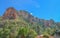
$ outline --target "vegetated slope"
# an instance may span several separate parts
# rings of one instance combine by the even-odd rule
[[[30,27],[32,26],[29,22],[25,21],[22,17],[20,17],[14,20],[12,19],[13,20],[5,19],[7,20],[0,21],[0,27],[1,25],[0,30],[0,38],[28,38],[28,36],[32,38],[35,38],[37,34],[35,31],[36,30],[34,30]],[[1,20],[1,19],[0,18],[0,20]],[[2,25],[2,23],[3,23],[3,24]],[[30,35],[32,36],[29,36]]]
[[[59,23],[55,23],[53,20],[49,20],[39,19],[38,18],[33,16],[26,11],[22,10],[21,9],[18,13],[17,11],[18,16],[15,18],[14,19],[15,15],[13,14],[15,14],[13,10],[14,10],[14,8],[9,8],[9,11],[11,9],[12,12],[9,12],[7,11],[8,14],[3,15],[5,16],[0,17],[0,38],[34,38],[38,35],[44,35],[51,36],[52,34],[52,36],[57,32],[55,31],[60,30],[60,29],[59,25],[58,27]],[[10,14],[11,14],[11,15],[10,16]],[[7,19],[7,17],[8,17],[8,18]]]

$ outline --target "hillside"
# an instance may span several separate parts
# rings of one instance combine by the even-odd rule
[[[9,7],[1,18],[0,16],[0,38],[35,38],[39,35],[53,36],[55,36],[53,35],[57,33],[55,32],[60,30],[60,23],[53,22],[55,21],[51,19],[52,20],[48,20],[40,19],[38,18],[33,16],[26,11],[24,10],[17,11],[17,10],[11,7],[10,8]]]
[[[13,8],[13,7],[9,7],[11,8],[8,8],[5,12],[2,17],[4,18],[2,19],[7,19],[8,17],[8,19],[12,18],[15,19],[19,17],[24,17],[22,18],[28,21],[33,24],[38,23],[43,24],[45,26],[50,26],[56,24],[54,25],[60,26],[59,24],[60,24],[59,22],[56,23],[53,19],[47,20],[42,19],[35,17],[28,12],[29,11],[21,10],[19,11]]]

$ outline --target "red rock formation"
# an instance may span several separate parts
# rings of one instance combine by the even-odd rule
[[[9,8],[8,8],[3,16],[3,19],[16,19],[17,18],[17,14],[16,10],[12,7],[11,7]]]

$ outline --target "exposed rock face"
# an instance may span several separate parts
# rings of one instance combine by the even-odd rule
[[[25,19],[29,21],[29,22],[33,24],[36,23],[36,22],[46,26],[49,26],[53,24],[55,22],[52,20],[48,20],[40,19],[31,15],[31,14],[24,10],[20,10],[17,14],[17,11],[12,7],[11,7],[7,9],[3,16],[3,19],[16,19],[18,15],[20,17],[21,16]]]
[[[21,16],[26,19],[31,23],[34,24],[35,22],[40,23],[46,26],[50,26],[50,25],[54,24],[54,20],[51,19],[49,20],[40,19],[31,15],[31,14],[24,10],[20,10],[18,13],[19,16]]]
[[[21,16],[25,19],[29,21],[30,23],[34,24],[35,22],[39,22],[40,18],[39,20],[38,18],[31,15],[31,14],[24,10],[20,10],[18,13],[19,17]]]
[[[60,38],[60,32],[56,34],[55,33],[54,38]]]
[[[17,18],[17,14],[16,10],[12,7],[11,7],[7,9],[3,16],[3,19],[16,19]]]
[[[22,18],[28,19],[29,17],[28,18],[29,14],[28,12],[24,10],[20,10],[18,13],[18,15],[24,17]]]

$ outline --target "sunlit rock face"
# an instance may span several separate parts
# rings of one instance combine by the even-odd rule
[[[17,11],[12,7],[11,7],[7,9],[3,16],[3,19],[16,19],[17,17]]]

